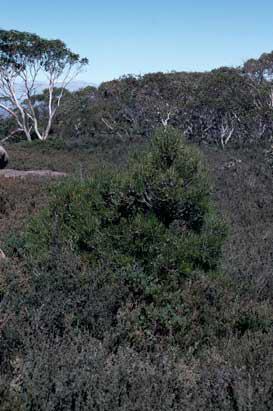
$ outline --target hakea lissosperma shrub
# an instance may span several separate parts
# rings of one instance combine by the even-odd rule
[[[201,155],[196,148],[185,144],[179,131],[172,128],[164,128],[156,131],[149,149],[145,154],[131,159],[127,170],[114,174],[103,171],[87,181],[71,180],[61,184],[53,191],[49,208],[44,210],[29,226],[24,236],[24,252],[29,258],[30,264],[48,270],[57,269],[51,266],[63,247],[80,256],[89,265],[98,271],[106,261],[112,270],[112,275],[108,276],[110,284],[120,281],[120,273],[125,270],[127,274],[123,280],[133,299],[143,306],[139,319],[145,328],[151,322],[160,324],[157,328],[158,332],[167,334],[172,330],[180,330],[177,307],[182,303],[179,293],[184,281],[197,270],[208,272],[215,269],[221,253],[221,245],[225,237],[225,226],[216,213],[210,199],[210,185]]]

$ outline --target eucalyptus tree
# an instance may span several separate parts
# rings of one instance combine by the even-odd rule
[[[260,129],[264,132],[269,129],[272,136],[273,122],[273,115],[272,117],[273,109],[273,51],[268,53],[264,53],[257,59],[251,59],[247,60],[241,68],[241,72],[244,77],[248,79],[250,85],[253,91],[253,100],[256,107],[257,111],[262,113],[262,117],[268,119],[267,124],[262,120]]]
[[[29,142],[34,136],[41,141],[47,140],[52,125],[52,121],[60,104],[62,98],[66,87],[79,73],[88,62],[87,58],[81,58],[78,54],[74,53],[60,40],[50,40],[44,39],[35,34],[10,30],[0,30],[0,107],[10,114],[16,121],[17,127],[12,133],[23,132]],[[35,96],[40,79],[46,79],[47,99],[47,109],[46,122],[39,122],[37,102]]]
[[[273,51],[269,52],[271,53],[264,53],[257,59],[252,58],[246,61],[244,64],[242,68],[242,72],[250,78],[255,81],[259,83],[271,81],[272,83],[273,79]]]

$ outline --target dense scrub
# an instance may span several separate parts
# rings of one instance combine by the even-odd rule
[[[146,141],[157,127],[171,125],[181,130],[188,140],[201,144],[214,144],[224,147],[228,146],[237,147],[248,146],[252,144],[267,144],[271,140],[273,128],[272,117],[272,91],[273,53],[263,53],[259,59],[251,59],[239,68],[221,67],[209,72],[186,72],[152,73],[141,76],[129,75],[101,84],[97,89],[90,86],[74,92],[64,91],[61,107],[58,110],[50,131],[52,140],[57,148],[70,148],[80,147],[90,150],[111,150],[121,146],[126,147],[130,144],[138,144]],[[40,94],[32,96],[31,100],[38,123],[43,128],[48,122],[48,91],[46,90]],[[15,132],[16,124],[10,116],[4,116],[0,111],[0,137],[13,136],[13,141],[26,137]],[[30,138],[35,140],[35,132],[30,130]],[[56,89],[56,100],[60,90]]]
[[[51,138],[46,144],[9,144],[11,167],[26,169],[48,168],[70,173],[72,178],[58,184],[37,179],[0,181],[0,244],[9,258],[0,264],[0,409],[7,410],[194,410],[273,410],[272,369],[273,304],[272,283],[272,245],[273,235],[271,150],[264,156],[272,135],[271,85],[264,55],[261,62],[251,61],[240,69],[223,68],[207,73],[156,73],[141,77],[129,76],[103,84],[98,89],[88,88],[66,95],[53,127]],[[0,135],[6,136],[13,128],[12,120],[0,119]],[[178,127],[158,130],[150,146],[150,135],[162,123]],[[40,122],[44,121],[43,98],[37,95]],[[204,155],[192,145],[185,144],[186,140],[199,143]],[[128,161],[128,147],[135,152]],[[184,131],[185,142],[177,130]],[[23,226],[26,216],[32,218]]]
[[[197,269],[207,273],[216,267],[225,233],[225,228],[213,209],[209,198],[210,186],[198,152],[182,143],[180,134],[173,129],[168,130],[162,129],[157,132],[153,140],[151,151],[142,158],[132,160],[127,170],[118,174],[102,173],[85,182],[71,181],[57,188],[48,208],[32,222],[22,239],[23,252],[19,247],[18,254],[23,253],[27,261],[34,261],[35,268],[50,271],[57,269],[48,264],[48,256],[53,253],[57,264],[58,254],[62,249],[81,256],[84,261],[95,270],[105,271],[106,267],[113,273],[107,275],[113,287],[117,280],[119,289],[122,275],[125,287],[132,300],[136,302],[136,314],[143,330],[152,326],[157,328],[156,334],[179,335],[181,329],[179,312],[180,300],[180,290],[185,280],[193,275]]]
[[[31,222],[22,237],[9,236],[6,241],[5,251],[13,257],[2,270],[0,293],[2,297],[1,309],[3,321],[1,345],[2,366],[8,386],[2,386],[23,407],[57,409],[62,401],[67,401],[66,409],[73,409],[73,403],[88,409],[98,401],[103,402],[112,371],[118,374],[105,409],[123,401],[125,406],[133,406],[136,393],[129,388],[137,383],[144,389],[142,372],[150,379],[155,369],[162,373],[166,394],[166,408],[181,405],[182,400],[173,398],[179,380],[171,372],[175,354],[166,354],[166,364],[160,362],[162,347],[168,343],[176,351],[186,352],[194,345],[197,331],[200,339],[200,348],[208,345],[207,337],[216,338],[218,331],[210,329],[209,313],[204,313],[205,327],[196,319],[197,328],[191,331],[192,309],[187,290],[197,290],[195,285],[214,275],[225,233],[225,226],[216,215],[209,198],[210,187],[200,155],[194,148],[185,145],[177,131],[161,129],[155,135],[151,149],[144,158],[132,159],[127,171],[118,174],[103,173],[87,181],[74,180],[63,184],[53,191],[49,207]],[[60,365],[61,374],[55,373],[53,357],[58,355],[58,348],[63,351],[64,367],[70,367],[71,356],[76,358],[76,370],[84,358],[94,358],[94,366],[102,376],[91,370],[92,375],[102,387],[94,397],[89,380],[88,362],[74,381],[75,386],[66,400],[68,384],[64,373],[70,372]],[[119,390],[120,379],[125,371],[130,380],[131,372],[127,362],[132,357],[137,374],[119,399],[115,398],[115,390]],[[163,387],[159,385],[147,395],[146,400],[156,406],[155,398]],[[14,362],[18,361],[17,393],[11,389],[15,368]],[[96,361],[106,361],[110,362],[104,372]],[[76,355],[72,353],[80,343],[85,350]],[[53,385],[48,381],[53,372]],[[158,352],[152,361],[151,352]],[[57,393],[56,384],[61,386]]]
[[[210,72],[200,73],[156,73],[139,76],[128,75],[116,80],[102,83],[98,89],[90,87],[71,93],[66,93],[52,128],[52,136],[66,147],[82,147],[90,149],[107,149],[143,141],[150,137],[154,129],[165,124],[174,126],[182,131],[188,140],[199,143],[214,144],[224,147],[228,145],[235,147],[243,146],[255,143],[265,143],[270,140],[272,133],[272,106],[270,102],[271,83],[265,80],[261,83],[257,83],[256,79],[246,75],[242,69],[223,67]],[[39,121],[43,122],[45,94],[36,97],[39,110]]]
[[[21,235],[6,236],[4,250],[11,258],[1,265],[1,353],[1,409],[12,410],[42,409],[47,410],[128,410],[157,409],[174,410],[238,410],[243,409],[272,410],[272,298],[266,272],[260,291],[264,263],[247,265],[247,255],[240,254],[239,246],[247,248],[249,224],[255,224],[246,218],[250,210],[256,223],[267,215],[264,207],[254,207],[258,187],[260,198],[269,188],[271,175],[262,160],[262,151],[255,157],[252,153],[205,151],[216,186],[213,190],[202,158],[197,150],[184,144],[175,130],[170,135],[160,130],[150,151],[130,160],[128,168],[117,174],[106,170],[90,179],[70,180],[51,190],[48,208],[32,221]],[[212,194],[217,201],[222,213],[231,226],[224,248],[225,260],[219,260],[220,245],[225,237],[225,227],[212,206]],[[260,251],[250,242],[251,259]],[[253,184],[252,196],[247,196],[248,184]],[[260,270],[260,280],[255,284],[255,271]],[[186,206],[190,198],[192,207],[190,215]],[[238,180],[241,188],[232,196]],[[257,224],[256,237],[260,230]]]

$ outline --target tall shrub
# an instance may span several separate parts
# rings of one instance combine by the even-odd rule
[[[185,144],[180,132],[172,128],[163,128],[156,131],[146,154],[133,156],[127,169],[115,175],[104,171],[87,181],[69,181],[60,185],[54,190],[49,208],[43,211],[40,216],[32,221],[23,239],[23,251],[36,267],[49,271],[59,269],[54,265],[64,248],[77,255],[94,270],[103,272],[105,266],[111,267],[111,275],[107,276],[109,283],[116,284],[122,281],[129,292],[134,309],[127,311],[127,322],[133,318],[130,328],[133,334],[139,326],[144,330],[152,326],[155,334],[179,333],[183,327],[180,309],[183,305],[181,294],[184,282],[198,271],[209,272],[216,269],[221,252],[221,245],[225,237],[225,226],[215,211],[210,199],[210,184],[200,152],[193,146]]]

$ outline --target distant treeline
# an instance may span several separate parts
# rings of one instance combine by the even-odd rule
[[[66,92],[52,128],[52,134],[62,139],[69,145],[92,146],[114,144],[118,141],[130,141],[149,136],[156,127],[170,125],[183,131],[188,140],[199,143],[203,142],[221,145],[243,145],[260,141],[266,142],[271,138],[273,126],[273,99],[271,69],[272,54],[264,54],[257,60],[249,60],[240,68],[224,67],[207,72],[185,72],[155,73],[140,76],[128,75],[116,80],[102,83],[99,88],[89,87],[73,92]],[[46,115],[46,90],[44,94],[34,96],[41,123]],[[0,132],[3,136],[12,131],[13,123],[12,119],[1,119]]]

